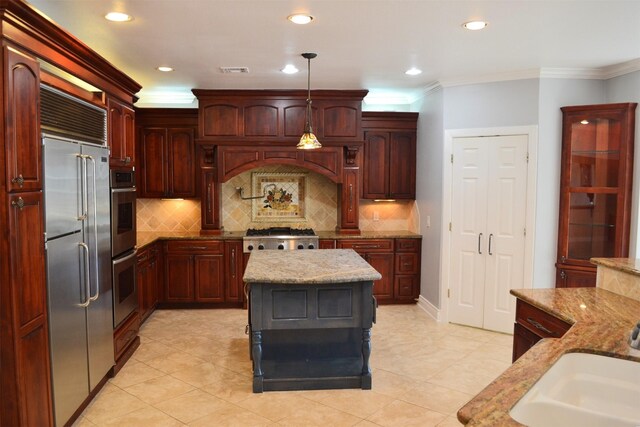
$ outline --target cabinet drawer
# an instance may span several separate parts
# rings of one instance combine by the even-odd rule
[[[353,240],[341,240],[338,244],[340,248],[345,249],[353,249],[357,251],[364,252],[393,252],[393,239],[373,239],[359,240],[355,239]]]
[[[419,268],[420,260],[417,253],[395,253],[395,274],[418,274]]]
[[[394,278],[394,294],[397,299],[406,300],[411,300],[416,299],[419,293],[418,289],[419,285],[418,279],[416,275],[396,275]]]
[[[186,252],[190,253],[207,252],[213,252],[222,253],[224,248],[223,241],[221,240],[209,241],[196,239],[194,240],[184,240],[168,241],[166,244],[166,248],[168,252]]]
[[[418,252],[420,247],[421,239],[415,238],[416,239],[395,239],[395,252]]]
[[[336,240],[330,239],[320,239],[319,242],[319,249],[335,249],[336,247]]]
[[[558,338],[563,336],[572,325],[549,314],[523,301],[518,299],[516,309],[516,322],[518,323],[541,338]]]
[[[139,313],[136,311],[114,332],[114,346],[115,360],[119,359],[122,354],[135,339],[138,335],[139,327]]]

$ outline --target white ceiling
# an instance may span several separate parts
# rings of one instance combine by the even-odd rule
[[[311,62],[311,84],[313,89],[369,89],[376,102],[384,98],[391,103],[402,104],[414,100],[431,84],[489,79],[498,76],[532,73],[543,69],[597,69],[630,61],[640,62],[640,1],[536,0],[467,1],[449,0],[30,0],[34,6],[95,50],[142,85],[139,104],[149,106],[159,96],[169,93],[175,101],[192,89],[306,89],[306,60],[299,56],[303,52],[316,52],[319,56]],[[134,21],[113,24],[102,17],[112,9],[134,15]],[[285,17],[295,12],[308,12],[316,18],[310,25],[291,24]],[[462,30],[461,23],[473,19],[485,19],[490,25],[483,31]],[[250,74],[221,74],[220,66],[247,66]],[[294,76],[279,72],[289,62],[302,71]],[[406,76],[403,71],[415,66],[423,70],[421,76]],[[176,68],[172,73],[162,73],[154,69],[161,64]]]

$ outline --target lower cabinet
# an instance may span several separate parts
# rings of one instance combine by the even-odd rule
[[[140,324],[140,318],[138,312],[134,310],[118,327],[114,332],[114,353],[116,363],[113,369],[114,376],[124,365],[140,344],[140,339],[138,335]]]
[[[514,325],[514,330],[512,362],[514,362],[539,341],[544,338],[560,338],[567,332],[572,325],[522,300],[516,299],[516,321]]]
[[[137,274],[138,300],[138,310],[140,317],[140,322],[143,323],[155,309],[158,301],[158,292],[160,288],[162,279],[161,264],[160,247],[160,243],[155,243],[141,250],[137,256]]]
[[[165,242],[164,268],[165,272],[163,303],[220,303],[235,305],[242,303],[242,260],[241,255],[242,241],[217,241],[189,240],[181,241],[177,240]]]
[[[596,270],[595,266],[591,267],[574,266],[558,263],[556,266],[556,287],[559,288],[596,287]]]
[[[421,239],[411,238],[413,239],[346,239],[337,241],[337,248],[342,249],[352,249],[359,253],[368,263],[382,275],[382,279],[374,281],[373,293],[379,303],[412,303],[416,301],[419,295],[420,279],[420,255]],[[320,247],[323,247],[322,241]]]

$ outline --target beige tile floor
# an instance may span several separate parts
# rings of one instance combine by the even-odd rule
[[[141,328],[141,346],[117,376],[111,379],[78,419],[76,426],[325,426],[459,426],[456,415],[458,409],[510,365],[512,336],[450,324],[438,324],[419,308],[411,306],[379,306],[377,324],[373,327],[372,350],[373,390],[342,390],[251,393],[252,373],[248,352],[248,339],[244,332],[247,311],[236,309],[198,310],[157,310]]]

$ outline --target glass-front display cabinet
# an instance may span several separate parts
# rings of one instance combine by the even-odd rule
[[[577,287],[596,286],[596,267],[588,261],[594,257],[628,257],[633,165],[635,111],[637,104],[633,103],[562,107],[563,128],[558,246],[556,269],[556,287]]]

